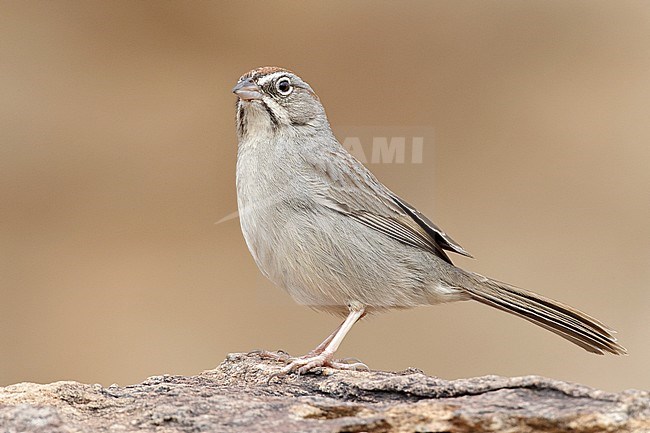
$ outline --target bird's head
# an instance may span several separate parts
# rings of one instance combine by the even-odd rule
[[[249,134],[273,133],[280,132],[286,133],[303,129],[321,128],[325,125],[329,128],[323,107],[318,97],[310,86],[299,77],[290,71],[279,67],[261,67],[250,71],[242,76],[232,90],[238,98],[237,105],[237,124],[239,137],[243,137]]]

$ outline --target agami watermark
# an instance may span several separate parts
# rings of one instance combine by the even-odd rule
[[[337,129],[337,135],[342,145],[363,164],[384,164],[388,163],[407,164],[423,164],[425,149],[432,150],[434,142],[433,127],[346,127]]]

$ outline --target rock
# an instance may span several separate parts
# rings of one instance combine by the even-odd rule
[[[510,378],[491,376],[450,381],[428,376],[417,370],[394,373],[377,371],[365,372],[344,372],[323,368],[304,376],[274,377],[270,374],[279,370],[280,363],[260,359],[257,355],[231,354],[219,367],[196,376],[154,376],[137,385],[104,387],[73,382],[58,382],[44,385],[23,383],[0,388],[0,431],[64,433],[84,431],[103,432],[445,432],[650,432],[650,392],[632,390],[619,393],[609,393],[574,384],[533,376]]]

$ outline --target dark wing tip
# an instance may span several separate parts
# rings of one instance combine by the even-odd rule
[[[392,199],[432,237],[434,241],[438,243],[443,249],[471,258],[474,257],[461,246],[423,214],[414,207],[396,195],[392,193]]]

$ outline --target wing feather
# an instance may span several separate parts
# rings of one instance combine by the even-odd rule
[[[308,157],[308,162],[313,170],[310,170],[309,183],[314,190],[319,203],[349,217],[402,243],[431,252],[447,262],[452,263],[444,249],[471,257],[462,247],[419,211],[396,195],[377,180],[372,173],[345,150],[331,149],[332,154],[320,158]]]

